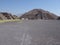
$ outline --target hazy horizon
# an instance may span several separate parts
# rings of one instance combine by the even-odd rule
[[[7,13],[18,14],[16,15],[21,14],[22,14],[33,9],[40,9],[40,8],[45,10],[48,11],[49,11],[55,14],[60,16],[60,5],[59,7],[60,3],[60,0],[0,0],[0,12],[9,12]]]

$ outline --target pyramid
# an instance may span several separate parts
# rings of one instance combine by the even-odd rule
[[[24,18],[25,19],[32,19],[30,20],[36,19],[49,20],[53,20],[57,19],[57,16],[55,14],[51,13],[48,11],[46,11],[42,9],[34,9],[32,10],[28,12],[27,12],[21,16],[20,15],[20,19]]]
[[[14,19],[14,16],[13,18],[12,14],[4,12],[0,12],[0,20],[3,20]]]
[[[60,20],[60,17],[58,17],[57,20]]]
[[[0,20],[7,20],[7,19],[4,15],[0,13]]]

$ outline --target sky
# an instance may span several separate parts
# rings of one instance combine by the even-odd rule
[[[29,11],[33,9],[43,9],[47,11],[49,11],[59,16],[60,16],[60,0],[0,0],[0,12],[6,12],[18,15],[18,14],[22,14]]]

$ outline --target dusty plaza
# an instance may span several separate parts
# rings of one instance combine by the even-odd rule
[[[25,21],[17,22],[12,22],[0,24],[0,45],[60,45],[60,21],[58,20],[23,20]]]

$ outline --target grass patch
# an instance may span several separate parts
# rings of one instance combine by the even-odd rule
[[[11,22],[16,22],[21,20],[19,19],[13,19],[15,20],[12,19],[10,20],[0,20],[0,23]]]

